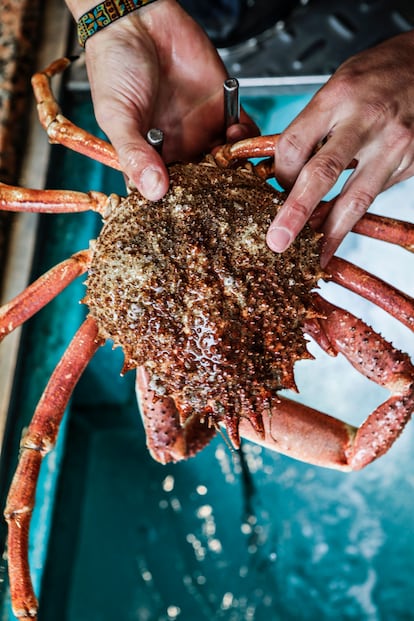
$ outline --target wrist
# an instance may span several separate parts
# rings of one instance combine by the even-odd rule
[[[67,6],[75,21],[76,21],[87,11],[97,4],[92,0],[65,0],[66,6]]]
[[[92,4],[94,0],[65,0],[68,7],[77,23],[78,38],[81,46],[84,47],[86,42],[94,35],[105,29],[123,18],[127,19],[128,17],[135,16],[142,11],[144,13],[153,5],[160,3],[163,0],[102,0],[97,4]]]

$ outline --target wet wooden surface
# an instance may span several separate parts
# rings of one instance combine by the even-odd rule
[[[46,135],[37,118],[31,84],[31,77],[34,71],[66,53],[70,17],[63,0],[0,0],[0,181],[25,187],[44,188],[49,156],[49,145]],[[0,212],[0,303],[9,301],[26,286],[32,269],[32,258],[36,242],[37,214],[23,214],[13,215]],[[0,448],[2,446],[20,339],[19,328],[0,343]]]
[[[17,183],[18,176],[27,133],[29,117],[28,110],[31,93],[30,78],[34,68],[36,55],[35,51],[39,43],[41,16],[41,0],[3,0],[0,12],[0,180],[7,183]],[[0,278],[2,277],[9,230],[12,217],[4,214],[0,214]]]

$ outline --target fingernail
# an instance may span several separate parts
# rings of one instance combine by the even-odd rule
[[[283,227],[270,228],[267,234],[267,243],[270,249],[276,252],[282,252],[288,248],[292,240],[292,236],[289,230]]]
[[[149,200],[157,200],[161,198],[163,194],[162,189],[162,183],[163,179],[161,174],[159,170],[152,167],[147,167],[142,173],[140,178],[139,189],[143,196]]]

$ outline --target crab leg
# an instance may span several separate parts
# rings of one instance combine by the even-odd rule
[[[120,170],[118,158],[114,149],[109,143],[96,137],[75,125],[62,115],[60,109],[51,89],[50,81],[53,76],[65,70],[72,61],[67,58],[62,58],[53,62],[41,72],[35,74],[32,79],[32,84],[37,104],[39,120],[47,132],[50,142],[64,145],[75,151],[88,156],[115,169]]]
[[[42,459],[54,446],[65,409],[76,384],[88,363],[102,342],[98,334],[98,329],[94,319],[88,317],[79,329],[52,375],[39,402],[31,422],[21,442],[21,452],[18,466],[9,492],[5,514],[9,529],[8,540],[8,559],[11,595],[15,616],[20,619],[35,619],[37,612],[37,602],[31,582],[28,558],[28,533],[34,502],[37,481]]]
[[[414,252],[414,226],[412,223],[379,215],[367,213],[355,225],[352,230],[353,232],[383,241],[398,245],[409,251]]]
[[[91,210],[104,215],[110,207],[115,195],[107,196],[100,192],[93,191],[86,193],[76,191],[58,190],[26,189],[0,183],[0,210],[18,212],[59,213],[65,213],[80,212]]]
[[[273,162],[275,155],[275,146],[281,134],[274,134],[272,135],[263,135],[245,139],[234,143],[226,144],[217,149],[214,153],[215,160],[221,167],[226,168],[230,166],[233,162],[255,158],[271,158],[255,165],[256,174],[263,178],[268,178],[274,174]],[[315,148],[312,155],[316,153],[324,145],[325,141],[321,141]],[[352,160],[346,168],[354,168],[357,164],[356,160]]]
[[[143,367],[138,367],[136,377],[136,395],[146,434],[148,448],[153,458],[160,463],[175,462],[182,460],[194,455],[207,445],[216,432],[216,428],[208,424],[208,415],[202,422],[198,413],[195,417],[191,417],[182,425],[180,421],[180,415],[173,399],[169,397],[161,397],[157,395],[150,389],[148,375]]]
[[[377,277],[351,263],[343,259],[334,256],[329,262],[325,270],[327,274],[325,280],[331,280],[358,294],[383,309],[402,323],[412,330],[414,330],[414,300],[408,295],[404,293]]]
[[[368,237],[393,244],[414,253],[414,223],[370,213],[366,213],[360,219],[352,228],[352,232]],[[321,201],[309,219],[310,226],[319,231],[332,205],[332,201]]]
[[[335,306],[315,295],[315,305],[325,318],[319,320],[324,338],[329,340],[331,351],[335,355],[341,352],[357,370],[376,383],[389,389],[392,396],[367,417],[359,429],[340,421],[317,410],[279,396],[272,406],[271,417],[264,417],[265,431],[264,441],[258,438],[248,420],[241,419],[239,428],[241,436],[276,451],[315,465],[347,471],[361,469],[386,452],[400,434],[414,411],[414,368],[408,356],[395,349],[377,333],[350,313]]]
[[[215,152],[214,156],[218,164],[223,167],[227,167],[233,161],[253,158],[258,157],[274,157],[275,147],[280,134],[273,134],[275,135],[256,136],[258,137],[244,139],[234,143],[224,145]]]
[[[345,471],[351,471],[347,458],[347,453],[352,445],[357,429],[335,418],[303,404],[278,395],[272,402],[271,416],[263,416],[264,428],[264,438],[260,438],[255,432],[249,420],[241,417],[239,424],[239,432],[241,437],[256,443],[266,448],[310,464]]]
[[[0,340],[35,314],[56,296],[81,274],[85,273],[89,266],[92,254],[90,250],[84,250],[75,254],[70,258],[63,261],[44,274],[8,303],[0,307]]]
[[[387,451],[400,434],[413,413],[414,407],[414,368],[408,355],[397,350],[371,328],[350,313],[337,307],[315,294],[314,305],[325,317],[318,320],[336,353],[342,353],[357,370],[368,378],[391,392],[391,397],[369,415],[357,432],[352,447],[346,452],[351,469],[360,469]]]

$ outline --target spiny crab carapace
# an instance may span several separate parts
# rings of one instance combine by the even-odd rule
[[[242,436],[280,452],[314,464],[343,470],[360,469],[387,451],[411,417],[414,405],[414,369],[409,357],[394,348],[358,318],[322,299],[315,290],[319,278],[335,281],[381,306],[411,330],[414,326],[414,300],[379,279],[335,256],[322,271],[319,258],[321,236],[307,226],[290,249],[278,256],[265,245],[265,231],[284,198],[260,176],[267,176],[267,164],[254,167],[246,161],[250,155],[272,155],[275,137],[263,137],[226,146],[199,164],[175,164],[170,166],[171,187],[165,198],[152,204],[133,191],[125,198],[93,192],[86,194],[71,191],[25,190],[0,184],[0,208],[15,211],[72,212],[93,209],[104,217],[104,228],[92,245],[56,266],[0,310],[0,338],[28,319],[78,276],[88,271],[86,299],[89,313],[51,377],[23,439],[18,467],[10,490],[5,514],[9,525],[8,556],[13,609],[18,618],[37,618],[37,602],[31,585],[27,553],[29,527],[38,474],[43,456],[53,447],[67,402],[87,363],[107,338],[124,351],[124,371],[136,368],[138,400],[152,456],[163,463],[187,458],[203,448],[222,425],[236,449]],[[322,348],[333,355],[341,352],[361,373],[390,390],[391,396],[373,412],[359,429],[277,394],[283,388],[296,389],[293,372],[295,361],[309,357],[304,332],[310,334]],[[120,168],[112,147],[71,124],[62,116],[50,90],[50,77],[65,68],[69,61],[63,58],[32,78],[40,119],[50,138],[113,167]],[[368,214],[354,230],[414,250],[414,225]]]

